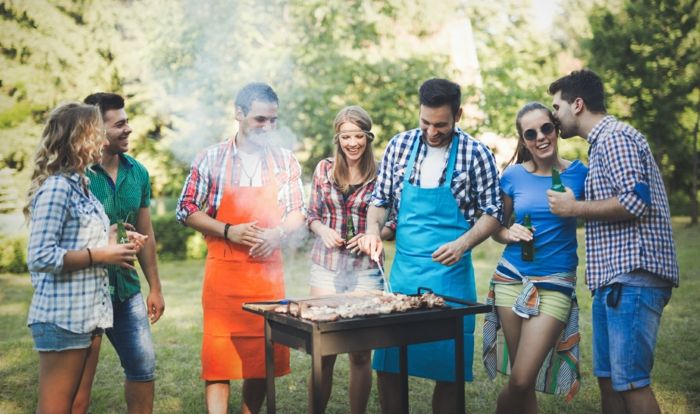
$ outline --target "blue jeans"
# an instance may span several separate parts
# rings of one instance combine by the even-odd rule
[[[106,330],[106,335],[114,347],[119,357],[126,376],[127,380],[140,382],[151,381],[155,379],[155,368],[156,360],[146,307],[141,292],[122,302],[113,302],[114,316],[113,327]]]
[[[645,287],[618,285],[621,289],[608,285],[595,290],[592,307],[593,347],[593,372],[596,377],[610,378],[614,390],[620,392],[646,387],[651,384],[650,375],[653,367],[655,346],[662,313],[671,296],[671,288]]]

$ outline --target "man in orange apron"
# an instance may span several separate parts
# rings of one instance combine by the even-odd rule
[[[246,302],[279,299],[285,296],[282,258],[280,245],[284,235],[302,226],[304,221],[303,195],[300,166],[291,151],[269,144],[269,133],[277,127],[278,97],[270,86],[260,83],[252,83],[245,86],[236,96],[236,118],[240,129],[234,138],[208,148],[196,157],[178,203],[177,216],[179,221],[204,234],[208,247],[202,295],[204,326],[201,359],[207,407],[209,413],[227,413],[230,379],[243,379],[242,413],[258,412],[265,397],[265,364],[263,319],[242,310],[241,305]],[[275,346],[275,376],[289,374],[289,352],[287,347]]]
[[[418,287],[429,287],[436,293],[472,301],[476,300],[474,273],[471,260],[471,249],[483,241],[500,226],[501,206],[499,181],[494,156],[488,148],[455,126],[462,114],[460,86],[445,79],[430,79],[420,87],[420,127],[397,135],[389,142],[383,158],[368,213],[366,235],[359,242],[361,250],[377,260],[382,249],[380,234],[388,208],[397,219],[396,252],[391,271],[391,284],[395,292],[415,295]],[[464,387],[455,383],[454,340],[408,346],[408,375],[436,380],[432,403],[434,413],[453,412],[457,387]],[[377,372],[381,410],[386,413],[399,412],[400,383],[397,347],[375,350],[373,367]],[[464,379],[471,382],[472,372],[474,316],[464,318]]]

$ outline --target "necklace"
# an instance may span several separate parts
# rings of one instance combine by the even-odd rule
[[[256,162],[253,170],[252,173],[248,173],[248,172],[245,166],[245,162],[243,158],[241,158],[241,169],[243,173],[248,179],[248,186],[252,188],[253,180],[253,179],[256,175],[258,169],[261,163],[261,161],[260,157],[256,157]]]

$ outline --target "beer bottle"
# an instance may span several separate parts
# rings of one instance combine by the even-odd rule
[[[117,243],[120,244],[124,244],[129,242],[125,226],[124,221],[120,220],[117,223]]]
[[[552,184],[551,189],[554,191],[561,192],[565,192],[565,188],[562,183],[559,170],[553,166],[552,171]]]
[[[530,262],[534,260],[535,249],[534,248],[534,236],[533,239],[529,241],[521,241],[521,260]],[[532,229],[531,218],[529,214],[526,214],[524,217],[523,226],[526,227],[532,234]]]
[[[346,242],[348,242],[356,235],[353,221],[351,212],[346,215],[346,239],[345,237]]]

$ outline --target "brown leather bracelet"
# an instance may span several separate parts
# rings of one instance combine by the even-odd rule
[[[87,267],[92,267],[93,265],[93,260],[90,248],[86,248],[87,252],[88,252],[89,260],[89,266]]]

